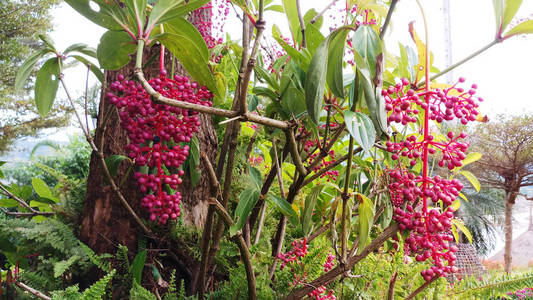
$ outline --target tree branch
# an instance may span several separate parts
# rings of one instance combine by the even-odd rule
[[[19,281],[16,281],[15,284],[16,285],[20,288],[24,290],[41,299],[47,300],[51,300],[52,298],[37,290],[31,287],[30,287],[23,283]]]

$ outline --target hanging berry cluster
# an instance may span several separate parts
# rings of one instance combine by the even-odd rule
[[[177,169],[186,161],[189,151],[188,144],[200,125],[196,112],[161,104],[155,104],[140,84],[134,81],[126,80],[123,75],[119,75],[117,80],[110,85],[111,92],[107,94],[107,99],[118,108],[121,122],[121,127],[127,131],[130,142],[125,148],[129,156],[138,167],[147,166],[151,171],[146,174],[137,171],[134,175],[143,193],[147,193],[141,202],[142,206],[148,210],[150,220],[165,224],[170,219],[174,221],[180,214],[181,193],[174,191],[182,181],[183,171]],[[149,80],[150,85],[159,93],[165,97],[196,104],[210,106],[213,95],[204,86],[200,86],[195,82],[189,82],[188,77],[174,75],[174,79],[166,78],[166,71],[161,71],[159,77]]]
[[[467,142],[462,141],[466,136],[465,132],[456,135],[450,131],[445,138],[437,140],[429,131],[429,120],[439,123],[458,119],[463,125],[477,119],[479,102],[483,100],[475,96],[477,85],[472,85],[470,90],[466,91],[456,85],[465,81],[461,77],[458,83],[446,88],[417,90],[410,89],[413,85],[406,79],[402,79],[400,83],[383,90],[382,94],[385,99],[389,123],[397,123],[404,125],[417,122],[420,112],[424,112],[419,131],[408,135],[404,141],[390,141],[386,143],[387,151],[392,153],[391,158],[398,163],[395,168],[387,170],[390,180],[388,187],[391,199],[395,207],[395,219],[399,224],[400,230],[410,232],[405,244],[406,253],[414,255],[417,261],[425,261],[431,258],[435,265],[421,273],[425,280],[430,280],[436,276],[443,276],[459,271],[455,265],[457,247],[449,244],[453,239],[451,229],[454,209],[450,206],[458,196],[463,186],[457,179],[444,179],[439,176],[429,177],[428,166],[429,155],[440,155],[435,158],[441,168],[445,166],[450,170],[462,166],[462,160],[466,157],[465,153],[469,145]],[[422,162],[422,174],[417,174],[410,168]],[[434,204],[436,208],[428,209],[428,200]]]

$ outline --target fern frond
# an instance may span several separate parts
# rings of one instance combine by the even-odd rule
[[[107,286],[115,274],[116,270],[111,270],[111,272],[106,275],[84,291],[82,295],[81,300],[101,300],[102,298],[106,293]]]
[[[76,255],[74,255],[67,260],[63,260],[58,262],[54,264],[54,277],[56,278],[62,276],[65,271],[76,262],[81,259],[81,257]]]
[[[449,293],[448,296],[452,299],[487,299],[491,297],[506,297],[508,292],[512,292],[527,287],[533,286],[533,272],[527,272],[512,275],[504,274],[490,277],[485,279],[479,280],[473,277],[468,277],[463,279],[458,283],[454,287]]]
[[[152,293],[141,286],[141,285],[134,281],[132,287],[130,291],[130,299],[133,300],[157,300],[156,296],[152,294]]]
[[[102,270],[106,272],[111,272],[111,265],[109,261],[105,260],[105,258],[107,258],[112,257],[112,256],[108,254],[98,255],[91,249],[86,245],[80,241],[79,240],[79,244],[92,263]]]

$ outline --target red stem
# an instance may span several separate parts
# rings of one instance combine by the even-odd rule
[[[160,50],[160,58],[159,63],[160,73],[161,73],[165,70],[164,65],[165,50],[165,46],[163,45],[161,45]]]

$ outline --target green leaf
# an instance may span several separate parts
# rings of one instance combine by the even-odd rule
[[[370,67],[371,78],[375,77],[376,71],[376,64],[378,55],[382,52],[381,40],[373,28],[369,25],[364,25],[359,27],[355,32],[352,38],[352,43],[355,49],[361,57],[366,63]]]
[[[100,42],[97,48],[97,58],[101,67],[106,70],[116,70],[120,69],[129,63],[131,59],[130,54],[135,53],[137,46],[135,41],[124,31],[108,31],[102,35]]]
[[[60,69],[59,62],[57,58],[51,58],[45,62],[37,74],[35,85],[35,89],[34,94],[36,106],[38,110],[41,117],[45,117],[50,110],[54,102],[56,95],[59,83],[59,75]]]
[[[281,32],[276,24],[272,24],[272,35],[274,38],[278,43],[285,51],[294,62],[298,64],[304,70],[308,68],[310,62],[301,52],[289,45],[286,41],[281,38]]]
[[[63,275],[67,269],[80,259],[80,257],[76,255],[72,256],[67,260],[64,260],[54,263],[53,268],[54,266],[54,277],[57,278]]]
[[[369,117],[359,112],[353,112],[348,110],[344,112],[344,119],[347,129],[351,135],[355,140],[359,146],[361,146],[364,150],[369,151],[373,147],[376,136],[376,132],[372,123]]]
[[[200,164],[200,151],[199,142],[196,136],[194,136],[191,140],[189,152],[188,163],[189,172],[191,181],[191,187],[195,187],[201,177],[201,171],[197,168]]]
[[[263,183],[262,180],[261,172],[256,168],[250,165],[248,165],[248,167],[249,173],[253,183],[254,183],[255,188],[260,191]]]
[[[359,205],[358,209],[359,217],[359,241],[357,253],[358,255],[364,248],[368,243],[371,229],[373,222],[375,212],[374,211],[374,205],[371,199],[362,194],[358,193],[356,195],[359,199]]]
[[[132,19],[136,22],[138,28],[138,30],[140,26],[141,32],[144,28],[144,24],[146,17],[147,0],[125,0],[125,4],[127,8]]]
[[[131,271],[133,278],[134,281],[139,284],[141,283],[142,273],[144,266],[146,260],[147,252],[146,250],[141,250],[143,251],[138,252],[134,259],[132,263]]]
[[[107,167],[111,176],[111,177],[115,177],[118,171],[118,169],[122,161],[126,160],[130,162],[131,162],[131,159],[125,156],[116,154],[117,155],[112,155],[106,158],[105,161]]]
[[[296,2],[295,0],[282,0],[283,7],[287,18],[292,37],[295,44],[299,44],[298,39],[298,34],[300,30],[300,26],[298,16]]]
[[[17,201],[13,199],[7,198],[3,199],[0,199],[0,206],[3,207],[17,207],[19,205]]]
[[[323,105],[323,99],[326,81],[328,58],[328,50],[331,39],[329,37],[323,41],[317,49],[312,59],[307,72],[305,87],[305,98],[307,110],[309,117],[314,124],[318,124]]]
[[[34,177],[36,178],[32,178],[32,184],[33,188],[35,191],[39,196],[40,197],[45,199],[54,201],[54,203],[58,203],[58,199],[54,196],[53,195],[51,190],[50,189],[42,179],[38,178]]]
[[[51,51],[47,49],[43,49],[33,54],[27,59],[24,62],[20,67],[17,73],[15,81],[15,92],[22,90],[27,79],[33,70],[34,67],[40,58],[41,58],[45,55]]]
[[[465,166],[472,163],[477,161],[482,158],[482,154],[478,152],[472,152],[467,154],[464,160],[462,160],[462,166],[456,168],[457,170],[454,169],[454,173],[455,172]]]
[[[42,34],[41,34],[37,36],[39,37],[39,39],[44,43],[47,48],[53,52],[56,52],[56,50],[52,40],[47,36]]]
[[[520,34],[533,34],[533,20],[529,20],[524,22],[523,22],[514,27],[510,30],[507,32],[505,37],[509,37],[513,35]]]
[[[340,98],[344,98],[343,62],[345,43],[346,45],[346,39],[349,32],[348,30],[343,30],[334,36],[331,41],[328,51],[327,70],[326,80],[329,87],[333,94]]]
[[[472,235],[468,229],[464,224],[462,220],[458,219],[452,219],[452,231],[454,230],[454,226],[455,227],[461,231],[466,237],[471,244],[472,242]],[[458,240],[457,238],[456,236],[456,240]]]
[[[311,233],[312,218],[313,212],[317,202],[319,196],[322,191],[323,187],[322,185],[317,185],[319,186],[315,186],[307,196],[305,200],[305,205],[304,210],[302,216],[302,228],[304,236],[306,237]]]
[[[155,27],[155,25],[159,24],[178,17],[181,17],[192,11],[197,9],[205,5],[210,0],[191,0],[187,1],[181,0],[160,0],[153,6],[147,25],[148,31]]]
[[[240,7],[243,11],[249,18],[253,18],[253,15],[249,9],[248,4],[247,6],[247,1],[241,0],[231,0],[232,3]]]
[[[260,66],[256,66],[254,69],[255,75],[263,81],[267,82],[270,86],[276,90],[280,90],[280,86],[276,78],[266,70]]]
[[[480,190],[480,183],[475,175],[468,171],[464,170],[465,171],[460,171],[461,176],[462,175],[469,180],[469,181],[478,193]]]
[[[273,11],[283,13],[284,11],[282,6],[280,5],[271,5],[267,7],[265,7],[265,11],[270,11],[268,10]]]
[[[290,203],[289,203],[284,199],[276,195],[271,194],[270,197],[274,203],[282,213],[286,216],[293,226],[297,226],[299,224],[299,220],[297,212],[294,210]]]
[[[181,32],[171,33],[165,33],[158,36],[158,40],[164,45],[177,57],[179,61],[194,80],[207,87],[214,94],[220,95],[222,93],[218,89],[215,79],[209,67],[209,54],[205,42],[197,30],[191,24],[187,22],[188,25],[180,28]]]
[[[73,58],[82,63],[86,66],[90,66],[90,69],[91,71],[101,83],[103,83],[104,77],[103,73],[101,71],[97,66],[96,64],[92,63],[84,57],[77,55],[72,55]]]
[[[236,223],[230,227],[230,235],[233,236],[244,226],[245,222],[252,210],[258,200],[260,196],[259,190],[254,188],[250,189],[246,189],[242,191],[239,197],[239,201],[235,213]]]
[[[104,0],[66,0],[64,1],[79,13],[94,23],[110,30],[121,30],[122,28],[116,21],[113,17],[106,13],[105,7],[113,4],[108,3]],[[99,11],[93,10],[90,5],[91,1],[92,2],[100,7]]]
[[[457,199],[452,202],[452,204],[448,207],[450,207],[455,211],[459,210],[460,206],[461,206],[461,202],[460,199]]]
[[[522,0],[505,0],[505,9],[503,15],[503,16],[501,29],[502,33],[509,24],[522,4]]]
[[[268,88],[264,87],[257,86],[253,88],[253,93],[258,96],[264,96],[269,98],[272,100],[277,100],[278,96],[275,92]]]

